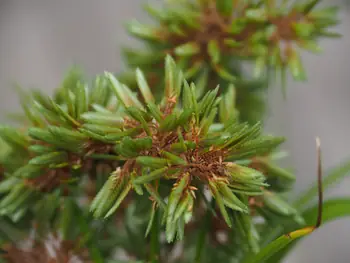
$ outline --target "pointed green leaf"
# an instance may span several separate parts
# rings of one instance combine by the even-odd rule
[[[149,184],[146,184],[144,185],[149,194],[151,195],[160,207],[164,210],[166,210],[166,204],[162,198],[156,190]]]
[[[233,39],[227,38],[224,39],[224,44],[231,48],[239,48],[243,46],[242,42],[237,41]]]
[[[163,168],[168,165],[168,160],[163,158],[159,158],[147,156],[140,156],[136,158],[136,162],[146,167],[155,168],[153,169]]]
[[[35,157],[29,161],[29,164],[36,165],[50,165],[64,163],[68,160],[68,156],[66,152],[53,152],[45,154]]]
[[[303,12],[305,15],[309,13],[320,1],[321,0],[312,0],[304,4],[303,11]]]
[[[162,155],[167,159],[168,159],[170,164],[175,165],[186,165],[187,163],[184,159],[179,156],[175,155],[169,152],[163,151],[162,150]]]
[[[176,55],[181,56],[191,56],[199,53],[200,51],[200,46],[195,42],[188,42],[186,43],[176,47],[174,51]]]
[[[224,201],[216,186],[213,182],[209,182],[210,189],[222,215],[227,225],[231,228],[232,226],[232,222],[229,216],[225,207]]]
[[[144,98],[144,99],[147,103],[154,102],[154,98],[146,80],[146,79],[142,71],[138,68],[136,70],[136,75],[137,83],[142,94]]]
[[[232,120],[236,118],[238,113],[236,107],[236,90],[233,84],[230,84],[219,105],[219,116],[221,123],[227,124],[230,119]]]
[[[134,20],[127,25],[127,28],[128,32],[137,37],[139,37],[143,39],[151,40],[155,40],[159,41],[161,39],[159,33],[156,29],[149,26],[147,26],[135,20]]]
[[[1,138],[5,141],[11,145],[19,147],[24,149],[28,147],[29,143],[29,142],[25,135],[20,133],[19,131],[14,128],[3,126],[1,127],[0,128],[0,138]]]
[[[211,126],[214,122],[216,117],[217,117],[217,108],[213,108],[209,115],[204,119],[203,120],[200,127],[201,129],[200,133],[205,136],[208,132]]]
[[[193,110],[191,109],[184,109],[184,110],[180,115],[178,118],[177,123],[177,125],[181,127],[185,127],[189,122],[193,113]]]
[[[130,90],[128,87],[118,81],[112,73],[106,72],[105,71],[105,76],[111,85],[112,89],[114,92],[119,102],[126,108],[132,106],[139,107],[137,108],[142,108],[142,105],[132,92]]]
[[[215,64],[214,67],[215,71],[217,72],[219,76],[228,81],[235,81],[236,79],[237,78],[222,66],[217,64]]]
[[[183,196],[183,192],[188,182],[189,175],[185,174],[180,180],[177,185],[173,188],[169,197],[169,199],[167,209],[166,233],[166,237],[168,242],[172,242],[175,236],[176,229],[175,226],[174,218],[175,212],[180,200]]]
[[[253,74],[255,78],[259,78],[264,74],[266,67],[266,60],[264,56],[261,56],[256,59],[255,64],[254,72]]]
[[[289,57],[288,58],[288,64],[291,72],[294,78],[294,79],[302,81],[306,80],[306,74],[302,64],[301,59],[299,55],[295,49],[294,48],[291,52]]]
[[[217,86],[214,90],[207,92],[201,100],[198,107],[199,109],[199,113],[203,116],[205,116],[213,109],[215,100],[216,100],[219,89],[219,86]]]
[[[82,113],[81,117],[84,121],[91,124],[107,126],[120,128],[123,124],[123,118],[116,114],[110,113],[91,112],[87,112],[83,114]]]
[[[82,128],[86,129],[94,133],[96,133],[100,135],[112,134],[117,133],[121,133],[121,129],[116,127],[104,125],[98,124],[94,124],[86,123],[82,125]]]
[[[260,22],[264,22],[268,19],[268,15],[265,9],[261,8],[257,8],[255,9],[248,9],[245,13],[246,17],[252,20]]]
[[[184,74],[184,78],[186,79],[190,79],[192,78],[199,73],[202,68],[203,68],[203,64],[205,64],[201,61],[199,61],[194,63],[193,62],[192,66],[187,69]]]
[[[227,163],[226,168],[229,174],[234,182],[238,182],[260,186],[263,186],[265,181],[265,177],[262,173],[258,171],[248,167],[242,166],[232,163]]]
[[[132,185],[130,183],[125,186],[124,185],[124,189],[122,189],[120,194],[115,203],[112,207],[107,213],[105,216],[105,218],[107,218],[113,214],[118,208],[127,195],[131,189]]]
[[[149,220],[146,231],[145,236],[146,237],[148,236],[151,230],[154,220],[155,215],[156,213],[156,209],[154,205],[153,204],[150,215]]]
[[[162,21],[166,21],[167,17],[167,13],[160,9],[157,9],[152,6],[152,4],[146,3],[143,7],[146,12],[153,17],[158,20]]]
[[[265,207],[271,209],[271,211],[284,216],[289,216],[297,213],[297,212],[294,208],[289,205],[287,201],[284,200],[279,196],[275,193],[270,192],[268,191],[264,191],[264,196],[263,194]]]
[[[109,83],[105,76],[103,75],[98,75],[95,79],[93,89],[92,89],[90,98],[91,100],[91,104],[95,104],[103,106],[106,106],[108,102],[110,99],[110,91],[111,91],[108,85]]]
[[[222,183],[222,182],[217,184],[218,188],[219,191],[226,200],[232,204],[230,207],[233,209],[238,210],[238,211],[248,213],[248,207],[235,195],[227,185],[226,183]]]
[[[310,38],[315,30],[315,26],[311,23],[304,23],[301,22],[293,24],[293,29],[294,27],[295,32],[299,38]]]
[[[173,59],[170,55],[167,55],[165,61],[165,96],[166,98],[170,98],[176,95],[175,91],[175,87],[176,69],[176,65]]]
[[[53,108],[50,102],[49,97],[42,94],[41,91],[37,90],[33,90],[32,93],[32,95],[35,101],[41,105],[41,106],[50,111],[53,111]]]
[[[215,40],[210,40],[210,42],[208,44],[207,51],[213,63],[214,64],[218,64],[220,60],[221,54],[220,48],[218,42]]]
[[[162,132],[174,130],[178,125],[178,121],[176,112],[172,112],[174,113],[170,114],[164,119],[160,122],[159,130]]]
[[[143,129],[144,129],[148,136],[151,136],[151,131],[148,125],[148,124],[145,119],[144,116],[146,116],[145,112],[142,111],[136,107],[132,107],[134,106],[126,108],[127,113],[133,118],[139,122],[141,123]]]
[[[137,171],[134,171],[130,173],[130,175],[132,183],[133,188],[138,195],[143,195],[143,191],[142,186],[139,185],[135,183],[135,178],[139,175],[135,172]]]
[[[148,183],[155,180],[162,178],[168,169],[169,168],[165,167],[163,168],[157,169],[153,171],[148,174],[143,175],[136,178],[134,181],[135,184],[143,184]]]
[[[304,41],[299,41],[298,44],[300,47],[305,49],[309,51],[317,54],[322,52],[322,48],[320,47],[316,41],[310,40],[302,40]]]
[[[29,136],[37,140],[45,141],[43,142],[51,143],[55,144],[56,141],[53,135],[48,131],[40,128],[36,128],[32,127],[33,128],[29,128],[28,132]]]
[[[88,97],[86,85],[83,83],[79,83],[79,84],[76,90],[76,94],[75,99],[76,97],[76,103],[75,108],[76,116],[79,118],[81,114],[82,114],[87,111],[88,111]]]
[[[240,242],[247,244],[249,248],[250,253],[246,253],[249,255],[250,254],[255,254],[260,251],[259,242],[259,238],[260,238],[255,227],[255,223],[253,223],[251,215],[238,212],[233,212],[233,218],[234,222],[233,223],[236,227],[238,236],[240,237]]]
[[[296,179],[294,174],[270,162],[261,161],[260,163],[270,178],[271,177],[277,177],[292,181],[293,181]]]
[[[73,126],[78,127],[80,126],[80,123],[76,120],[61,106],[57,104],[51,98],[50,101],[56,113],[62,119],[66,120],[66,122]]]
[[[93,212],[94,217],[98,218],[104,216],[106,213],[110,208],[117,197],[121,190],[121,186],[119,183],[120,168],[108,178],[106,182],[97,194],[93,200],[90,206],[90,211]]]
[[[69,141],[77,141],[77,142],[85,140],[89,138],[85,135],[77,131],[72,129],[68,129],[63,127],[53,126],[48,126],[48,131],[54,135],[56,137],[62,140]]]
[[[181,218],[179,217],[182,217],[186,211],[186,210],[191,209],[190,205],[191,203],[191,199],[193,199],[194,198],[190,195],[192,194],[187,193],[185,197],[179,202],[179,204],[176,209],[174,215],[173,221],[175,222]]]

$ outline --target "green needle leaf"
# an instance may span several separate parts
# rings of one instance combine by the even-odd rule
[[[142,71],[138,68],[136,70],[136,77],[138,85],[143,96],[145,101],[148,103],[152,102],[152,103],[154,102],[154,98],[146,80],[146,79]]]
[[[63,152],[51,152],[53,153],[49,153],[38,156],[34,158],[29,161],[29,164],[36,165],[50,165],[62,163],[66,162],[68,159],[67,153]]]
[[[218,64],[220,60],[221,53],[219,45],[217,41],[215,40],[211,40],[208,44],[208,53],[212,60],[213,64]]]
[[[145,235],[146,238],[148,236],[151,230],[154,220],[155,215],[156,213],[156,209],[154,205],[152,205],[151,211],[149,219],[149,223],[148,223]]]
[[[82,83],[79,83],[76,93],[76,103],[75,112],[77,117],[79,118],[81,114],[82,114],[87,111],[88,111],[88,97],[86,85]]]
[[[306,80],[306,75],[300,56],[296,50],[294,48],[291,52],[289,57],[288,58],[288,64],[291,72],[294,78],[294,79],[303,81]]]
[[[166,237],[168,242],[172,242],[175,236],[176,230],[176,221],[174,221],[175,213],[180,201],[184,194],[183,192],[188,182],[189,176],[188,174],[185,174],[174,188],[173,188],[169,197],[169,200],[167,208],[166,232]]]
[[[199,53],[200,52],[200,48],[198,44],[194,42],[189,42],[184,44],[183,44],[177,47],[176,47],[174,51],[176,55],[181,56],[191,56]]]
[[[147,156],[140,156],[136,158],[136,162],[144,166],[145,167],[153,168],[155,169],[162,168],[168,165],[168,160],[163,158],[159,158]]]
[[[213,182],[209,182],[210,188],[211,191],[214,197],[222,215],[226,223],[229,227],[232,227],[232,222],[225,207],[224,202],[224,201],[216,186]]]
[[[155,180],[160,179],[165,174],[168,169],[169,168],[166,167],[162,168],[155,170],[148,174],[137,177],[134,181],[135,184],[143,184],[148,183]]]
[[[285,201],[279,196],[275,193],[264,191],[263,198],[264,196],[264,203],[266,207],[270,209],[274,212],[285,216],[289,216],[297,213],[297,211],[288,204],[287,201]]]
[[[156,29],[145,25],[135,20],[135,21],[130,22],[127,26],[127,28],[128,32],[138,37],[149,40],[160,40],[160,36]]]
[[[125,108],[133,106],[140,108],[142,108],[142,105],[132,92],[130,90],[128,87],[118,81],[112,73],[106,72],[105,71],[105,75],[107,79],[111,85],[113,91],[118,99],[122,104]]]
[[[105,216],[105,218],[108,218],[110,216],[117,210],[121,203],[125,198],[131,189],[132,186],[129,182],[121,192],[115,203],[111,209],[109,210]]]

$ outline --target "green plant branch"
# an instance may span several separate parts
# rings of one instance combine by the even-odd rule
[[[15,119],[24,120],[21,128],[0,126],[0,242],[5,254],[0,256],[0,262],[19,263],[30,257],[29,263],[47,263],[46,238],[52,234],[60,247],[54,260],[68,259],[74,255],[85,262],[111,262],[116,249],[127,257],[130,262],[168,262],[168,254],[176,251],[178,242],[182,242],[180,254],[173,259],[174,263],[204,262],[279,262],[300,237],[311,233],[323,223],[349,214],[347,198],[323,202],[323,191],[347,175],[350,168],[348,161],[321,180],[321,154],[318,146],[318,185],[309,189],[291,205],[283,196],[294,186],[295,175],[275,163],[278,150],[285,138],[263,134],[261,122],[264,118],[266,103],[265,95],[273,76],[281,78],[284,88],[287,71],[297,80],[305,80],[307,75],[298,52],[305,49],[319,54],[318,39],[339,36],[328,30],[338,23],[336,7],[317,8],[318,0],[299,2],[224,0],[170,1],[160,10],[147,5],[146,10],[158,23],[152,27],[135,21],[127,25],[130,34],[142,40],[146,45],[145,50],[124,49],[124,57],[131,70],[119,75],[106,72],[87,81],[80,71],[74,68],[63,81],[53,96],[47,96],[36,90],[19,92],[24,115]],[[24,251],[17,246],[17,240],[29,237],[35,231],[35,246]],[[319,198],[317,207],[305,209],[317,194]],[[245,65],[253,62],[254,70],[246,71]],[[303,227],[295,232],[289,230]]]

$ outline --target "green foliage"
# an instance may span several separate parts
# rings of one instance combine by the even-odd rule
[[[172,59],[168,56],[166,60],[165,97],[157,104],[151,93],[146,92],[148,85],[144,79],[141,71],[137,70],[139,87],[146,103],[143,103],[136,98],[128,87],[122,84],[110,73],[105,74],[123,107],[124,119],[130,122],[129,126],[123,128],[124,133],[131,134],[128,130],[134,130],[134,135],[121,138],[116,143],[115,150],[125,161],[124,166],[108,180],[96,197],[91,207],[96,217],[109,216],[113,213],[132,187],[139,194],[143,194],[142,188],[150,184],[158,184],[163,180],[167,180],[174,185],[171,191],[160,198],[169,200],[162,212],[165,218],[167,241],[172,242],[176,234],[181,239],[184,231],[185,223],[190,221],[195,205],[196,189],[205,187],[209,188],[227,224],[232,225],[227,209],[248,213],[248,205],[247,201],[249,196],[263,195],[262,187],[267,187],[264,175],[257,170],[234,163],[236,161],[267,153],[280,144],[284,139],[260,135],[260,124],[252,126],[238,123],[233,116],[223,110],[230,123],[216,131],[210,130],[218,116],[218,107],[229,106],[229,102],[220,105],[221,97],[217,95],[218,89],[210,91],[199,99],[195,96],[195,84],[190,85],[182,79],[182,73],[176,67]],[[275,199],[262,197],[267,202],[273,203]],[[276,206],[272,213],[280,210]],[[290,207],[285,202],[282,207]],[[140,127],[136,132],[135,127]],[[157,207],[162,207],[158,202]],[[282,215],[291,215],[287,213]]]
[[[321,37],[334,37],[327,29],[337,23],[335,8],[315,9],[317,1],[275,5],[274,1],[208,0],[192,1],[169,1],[165,9],[159,10],[149,6],[144,9],[160,23],[151,27],[135,21],[128,25],[128,32],[146,42],[148,51],[124,50],[124,54],[131,71],[116,75],[106,72],[88,81],[76,67],[71,70],[51,98],[36,90],[19,93],[25,121],[21,128],[0,126],[0,244],[4,254],[0,256],[0,262],[52,262],[46,246],[51,238],[60,248],[54,248],[56,260],[78,258],[83,262],[182,262],[279,262],[292,247],[296,239],[312,232],[320,208],[305,208],[319,192],[319,186],[313,187],[291,204],[285,197],[295,181],[294,174],[278,165],[277,161],[282,155],[277,148],[284,142],[284,138],[263,134],[261,123],[265,107],[265,93],[271,73],[284,77],[288,67],[295,80],[305,80],[306,74],[300,59],[299,48],[319,52],[316,40]],[[348,199],[326,201],[323,216],[325,222],[348,215]],[[345,163],[334,170],[323,181],[324,189],[348,175],[349,164]],[[17,243],[27,238],[35,245],[25,252]],[[243,69],[247,60],[256,64],[250,75]]]
[[[317,42],[320,37],[333,37],[338,34],[330,32],[329,28],[337,24],[336,13],[337,9],[333,7],[316,9],[318,1],[296,2],[292,4],[282,3],[267,0],[260,1],[224,0],[209,1],[205,0],[195,1],[176,1],[164,4],[164,8],[158,9],[146,4],[145,9],[150,16],[156,20],[156,25],[148,26],[134,20],[127,27],[129,33],[145,42],[146,49],[140,50],[125,48],[123,53],[128,65],[132,68],[139,67],[145,72],[145,77],[153,82],[153,91],[158,92],[162,90],[161,82],[163,74],[162,60],[168,54],[172,55],[183,70],[186,78],[197,82],[206,74],[208,88],[214,88],[219,82],[225,90],[230,84],[234,84],[237,90],[237,110],[240,114],[240,120],[254,123],[262,118],[264,106],[264,99],[261,95],[261,91],[267,86],[266,77],[272,69],[275,74],[279,74],[284,86],[286,72],[288,69],[295,80],[306,80],[306,73],[301,61],[299,50],[304,50],[319,53],[321,49]],[[253,74],[246,74],[242,66],[246,62],[255,64]],[[131,73],[124,73],[122,78],[130,84],[135,82]],[[246,107],[253,104],[261,106],[251,107]]]

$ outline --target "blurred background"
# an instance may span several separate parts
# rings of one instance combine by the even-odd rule
[[[133,18],[143,21],[149,21],[142,9],[142,4],[148,2],[160,3],[160,0],[147,1],[137,0],[122,1],[112,0],[59,0],[0,0],[0,122],[6,121],[4,113],[19,109],[17,96],[13,89],[13,84],[18,83],[24,88],[39,88],[50,94],[59,84],[67,70],[74,64],[81,66],[88,76],[105,71],[120,71],[123,67],[119,51],[120,45],[134,45],[136,41],[128,37],[123,27],[124,23]],[[269,111],[266,123],[266,130],[277,135],[284,135],[289,139],[284,148],[289,150],[288,166],[292,167],[297,175],[297,179],[295,192],[299,192],[316,181],[316,168],[315,135],[321,138],[323,154],[323,164],[325,169],[350,158],[350,120],[349,116],[350,112],[350,9],[344,1],[324,0],[324,4],[337,4],[341,6],[340,18],[342,22],[337,28],[338,32],[343,34],[343,39],[325,40],[320,44],[324,50],[322,55],[304,54],[303,60],[308,74],[308,81],[304,83],[288,82],[287,100],[283,99],[280,87],[271,87],[269,97]],[[289,257],[287,263],[315,262],[322,263],[350,263],[350,219],[343,219],[329,224],[303,240]],[[350,177],[338,186],[327,192],[326,196],[350,195]]]

